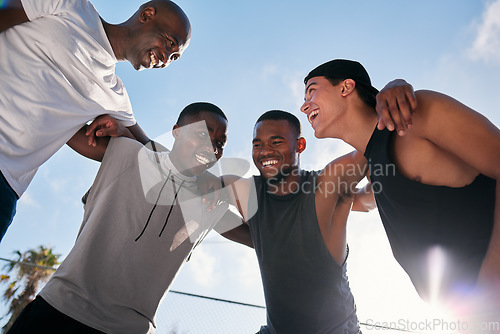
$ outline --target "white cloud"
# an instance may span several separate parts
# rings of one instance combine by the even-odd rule
[[[300,78],[302,75],[299,71],[295,72],[288,73],[282,76],[282,81],[285,87],[287,87],[290,92],[290,101],[294,101],[295,110],[300,110],[300,106],[302,105],[304,98],[304,85]]]
[[[48,182],[50,188],[55,194],[66,191],[70,182],[70,179],[66,178],[54,178],[56,177],[49,179]]]
[[[254,251],[243,247],[238,247],[238,256],[236,260],[237,272],[237,281],[242,283],[245,287],[250,288],[258,288],[261,283],[259,272],[259,268],[257,258],[255,255]]]
[[[189,263],[190,264],[189,268],[193,275],[192,276],[198,284],[204,287],[213,287],[217,280],[220,275],[216,275],[215,267],[216,265],[216,259],[213,255],[209,253],[203,245],[201,245],[194,250]]]
[[[24,193],[23,194],[19,200],[20,203],[23,203],[23,205],[33,207],[40,208],[40,204],[30,195],[29,191],[28,191]]]
[[[483,60],[489,62],[500,62],[500,0],[495,0],[487,5],[482,17],[482,21],[477,25],[477,35],[473,44],[468,53],[471,58],[477,60]]]
[[[265,65],[264,65],[261,71],[262,78],[265,80],[275,75],[278,71],[276,65],[272,64],[267,64]]]
[[[311,138],[307,143],[307,148],[301,155],[301,165],[303,169],[310,170],[319,170],[324,168],[331,161],[341,156],[353,151],[353,147],[338,139],[321,139]]]

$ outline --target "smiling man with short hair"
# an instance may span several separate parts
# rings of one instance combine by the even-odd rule
[[[212,209],[207,211],[208,205],[203,202],[198,178],[221,158],[227,135],[227,119],[223,112],[215,105],[208,103],[194,103],[185,108],[173,129],[174,143],[171,151],[156,152],[129,138],[99,138],[97,145],[87,152],[88,157],[103,161],[85,203],[83,221],[74,247],[33,302],[26,307],[8,333],[14,334],[49,333],[56,334],[79,333],[114,333],[125,334],[154,333],[154,320],[157,307],[195,246],[200,243],[212,228],[233,241],[240,228],[249,229],[241,223],[241,218],[231,216],[226,203],[220,203]],[[120,129],[121,134],[130,135],[126,129]]]
[[[179,58],[189,44],[191,33],[190,23],[185,13],[173,2],[166,0],[154,0],[143,4],[135,14],[121,24],[109,24],[101,18],[92,4],[87,0],[60,1],[56,0],[5,0],[0,8],[0,99],[0,220],[0,241],[14,217],[17,200],[24,193],[39,167],[82,128],[88,122],[103,114],[109,114],[127,126],[134,137],[144,144],[150,140],[136,122],[126,89],[120,79],[114,72],[117,61],[129,61],[136,70],[147,68],[162,68]],[[94,134],[89,128],[89,143],[94,144]]]

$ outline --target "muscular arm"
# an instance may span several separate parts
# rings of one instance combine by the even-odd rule
[[[221,177],[221,179],[225,187],[223,190],[224,194],[220,199],[225,201],[236,208],[240,215],[238,215],[229,210],[226,213],[214,228],[217,232],[227,239],[240,243],[249,247],[253,248],[249,227],[247,221],[243,220],[242,217],[247,217],[248,209],[248,199],[250,191],[250,187],[251,183],[250,179],[243,179],[237,176],[229,175]]]
[[[257,201],[254,182],[252,178],[242,178],[238,176],[230,175],[225,175],[221,177],[223,181],[226,191],[225,200],[236,208],[242,217],[244,222],[248,223],[249,219],[257,212]]]
[[[88,125],[84,125],[66,144],[75,151],[85,157],[98,161],[102,161],[105,151],[109,142],[110,137],[100,137],[96,139],[95,146],[88,143],[88,137],[86,136],[87,126]]]
[[[94,120],[90,125],[84,125],[66,144],[78,153],[88,158],[98,161],[102,161],[110,137],[115,137],[124,136],[135,139],[128,129],[120,125],[120,123],[115,119],[108,115],[101,115]]]
[[[140,142],[144,145],[151,141],[150,140],[149,138],[139,125],[138,123],[137,123],[132,126],[128,127],[128,129],[132,135],[136,140]]]
[[[419,136],[431,142],[438,147],[449,152],[476,171],[497,180],[496,193],[494,227],[487,253],[482,265],[479,277],[479,283],[488,286],[495,287],[496,291],[500,296],[500,166],[500,130],[487,119],[473,110],[450,97],[439,93],[428,91],[420,91],[416,93],[419,107],[414,119],[415,125],[413,131]]]
[[[369,182],[364,188],[358,189],[354,195],[353,204],[350,211],[368,212],[376,208],[376,203],[371,185]]]
[[[242,222],[238,227],[234,228],[233,229],[221,234],[224,237],[232,241],[240,243],[249,247],[253,248],[253,243],[251,237],[249,228],[248,224],[246,224]]]
[[[361,153],[355,151],[332,161],[327,165],[318,178],[318,186],[315,194],[316,212],[321,232],[326,245],[332,255],[337,262],[342,265],[347,255],[346,246],[346,228],[347,218],[352,204],[353,198],[357,183],[362,179],[366,172],[366,160]]]

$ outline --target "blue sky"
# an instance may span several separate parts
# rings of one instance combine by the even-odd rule
[[[151,138],[159,137],[170,130],[182,108],[191,102],[208,101],[219,105],[229,117],[229,136],[224,156],[250,159],[252,127],[259,115],[270,109],[283,109],[296,114],[303,124],[303,134],[309,144],[301,159],[302,168],[321,169],[329,161],[351,148],[337,140],[316,140],[305,117],[299,110],[303,97],[303,77],[315,66],[334,58],[346,58],[358,60],[366,66],[375,87],[380,88],[393,78],[404,78],[417,89],[432,89],[451,95],[489,118],[496,126],[500,126],[498,79],[500,72],[500,1],[432,0],[408,1],[394,0],[328,1],[324,0],[300,1],[226,1],[178,0],[190,19],[193,28],[191,44],[181,59],[166,69],[135,72],[129,63],[118,63],[117,71],[128,90],[137,120]],[[83,214],[80,198],[91,185],[99,164],[82,158],[65,146],[40,169],[33,182],[18,204],[18,212],[0,247],[0,257],[10,257],[14,250],[25,250],[42,244],[54,247],[56,252],[66,255],[74,242]],[[348,240],[351,250],[348,266],[348,273],[361,321],[386,322],[402,319],[426,319],[437,314],[419,300],[406,276],[393,259],[378,216],[376,211],[366,214],[352,214],[349,221]],[[257,263],[252,250],[226,242],[211,233],[205,244],[199,247],[174,284],[173,289],[263,305],[263,295]],[[117,23],[126,20],[140,5],[141,1],[92,0],[106,22]]]

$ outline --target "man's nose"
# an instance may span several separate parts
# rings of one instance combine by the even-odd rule
[[[267,144],[263,144],[260,151],[260,155],[265,156],[270,154],[274,151],[272,147],[271,146]]]
[[[306,113],[308,112],[310,107],[310,103],[309,101],[305,101],[301,107],[301,109],[300,107],[301,112],[308,114]]]

